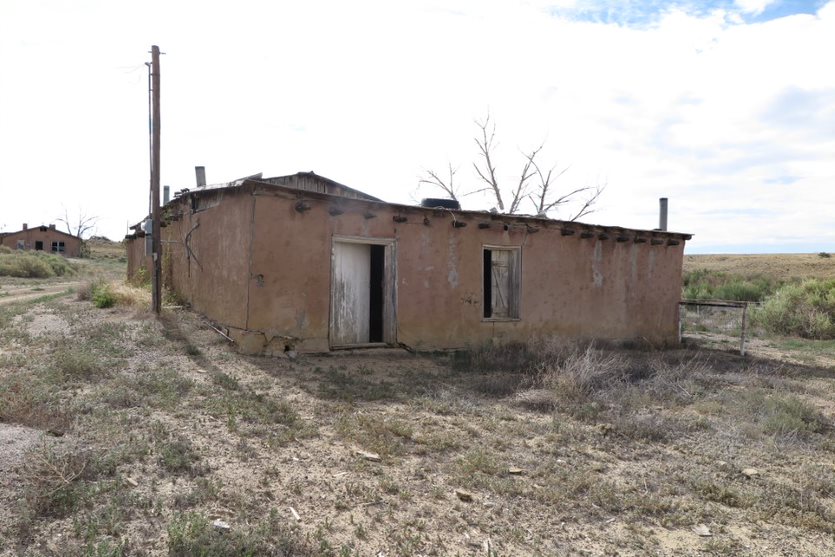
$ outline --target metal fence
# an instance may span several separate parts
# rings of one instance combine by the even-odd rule
[[[740,354],[744,356],[746,339],[750,332],[749,315],[749,307],[758,304],[753,302],[746,302],[715,300],[681,300],[680,305],[679,338],[687,334],[715,334],[738,339]]]

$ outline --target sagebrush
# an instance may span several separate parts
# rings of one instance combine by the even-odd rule
[[[11,251],[7,249],[0,252],[0,276],[7,276],[23,278],[49,278],[76,275],[77,267],[62,256],[38,252]]]
[[[813,339],[835,339],[835,280],[825,280],[809,279],[800,284],[785,285],[767,299],[764,305],[753,313],[754,322],[768,331],[776,334],[793,335]]]

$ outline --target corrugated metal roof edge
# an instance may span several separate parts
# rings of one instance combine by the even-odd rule
[[[366,199],[380,202],[384,202],[384,201],[355,188],[353,188],[323,176],[319,175],[312,171],[306,172],[299,172],[295,174],[286,176],[281,176],[264,179],[267,180],[281,178],[287,178],[297,176],[311,176],[328,183],[360,195],[361,196]]]

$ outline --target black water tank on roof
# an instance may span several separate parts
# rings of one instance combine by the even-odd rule
[[[456,210],[460,210],[460,204],[457,200],[453,199],[443,198],[424,198],[421,202],[421,207],[432,208],[442,208]]]

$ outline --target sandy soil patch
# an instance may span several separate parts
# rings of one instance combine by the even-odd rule
[[[16,316],[13,320],[14,323],[23,327],[28,334],[36,337],[41,336],[63,336],[69,329],[67,321],[60,315],[53,310],[47,309],[38,309],[27,314],[25,320],[23,316]]]

